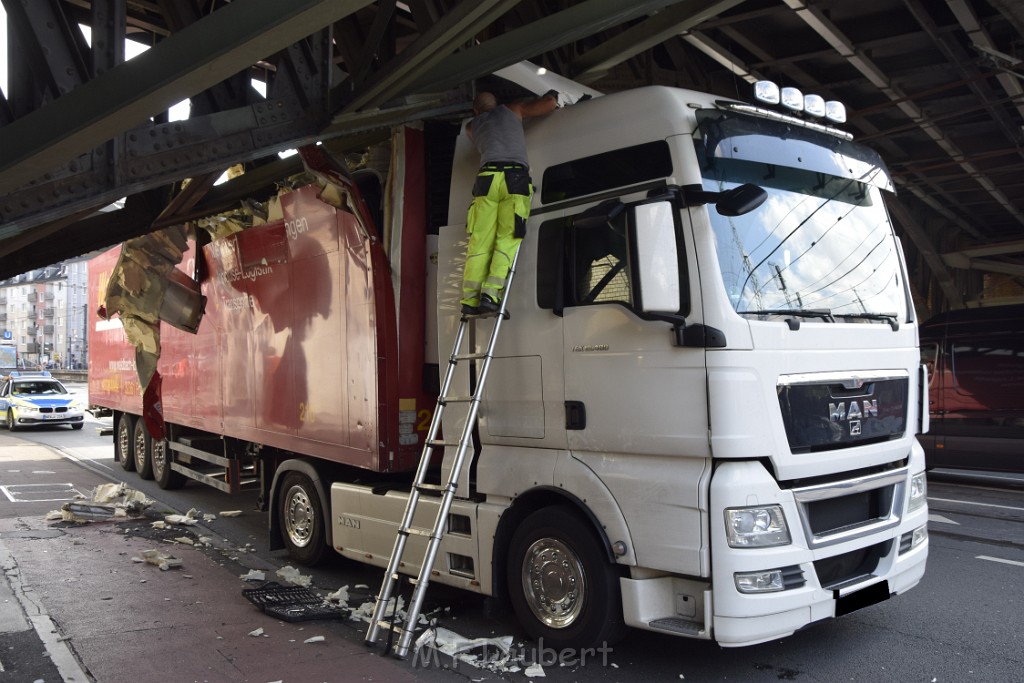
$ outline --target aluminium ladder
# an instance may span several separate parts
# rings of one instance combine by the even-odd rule
[[[395,657],[404,658],[408,653],[421,610],[433,565],[438,553],[459,478],[466,460],[482,396],[502,323],[507,318],[506,307],[519,253],[518,249],[506,279],[505,293],[497,313],[462,316],[446,372],[401,523],[398,528],[395,543],[365,639],[367,645],[374,645],[383,629],[400,635],[394,650]],[[400,578],[399,572],[407,541],[411,535],[428,537],[427,545],[418,575],[410,580],[414,588],[403,626],[398,625],[396,594],[391,621],[384,617]],[[466,421],[458,441],[437,440],[445,408],[453,404],[469,404]],[[458,361],[481,361],[476,387],[468,396],[453,396],[449,394]],[[485,352],[459,355],[469,327],[475,328],[475,320],[494,316],[494,323]],[[445,484],[425,483],[435,447],[452,447],[458,449]],[[441,493],[440,504],[432,529],[417,528],[412,526],[421,493]]]

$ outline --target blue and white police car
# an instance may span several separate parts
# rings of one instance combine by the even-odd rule
[[[3,420],[8,430],[13,431],[19,428],[42,425],[69,425],[74,429],[81,429],[84,424],[84,406],[82,401],[70,394],[61,382],[51,376],[49,372],[24,372],[16,371],[3,378],[0,390],[0,420]]]

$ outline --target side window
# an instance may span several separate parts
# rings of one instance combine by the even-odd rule
[[[643,317],[648,317],[640,312],[640,287],[637,278],[636,239],[633,207],[627,206],[609,219],[581,218],[581,214],[548,220],[539,226],[538,241],[537,303],[539,307],[554,310],[579,306],[610,304],[624,305]],[[684,290],[681,314],[688,313],[688,301]],[[679,263],[686,263],[680,250]],[[685,276],[680,272],[679,278],[685,284]]]
[[[573,230],[571,239],[572,267],[570,275],[574,294],[569,300],[573,305],[584,305],[596,303],[618,302],[632,304],[626,221],[627,212],[622,212],[612,221],[603,225]]]

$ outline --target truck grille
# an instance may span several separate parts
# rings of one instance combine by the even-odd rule
[[[799,487],[792,489],[809,546],[815,548],[827,546],[865,536],[895,527],[900,523],[908,473],[907,466],[898,469],[869,474],[851,479]]]
[[[901,438],[906,430],[909,379],[907,373],[900,371],[877,371],[856,373],[815,373],[780,377],[777,386],[779,404],[790,448],[793,453],[808,453],[849,447]]]

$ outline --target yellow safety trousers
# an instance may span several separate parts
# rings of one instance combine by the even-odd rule
[[[501,301],[510,267],[525,233],[525,226],[529,213],[533,189],[525,170],[508,172],[519,174],[512,181],[513,189],[525,190],[526,194],[510,193],[505,171],[481,170],[474,188],[474,198],[468,212],[467,231],[470,235],[464,274],[462,305],[478,306],[481,294],[486,294],[496,302]],[[487,192],[478,194],[484,187]]]

